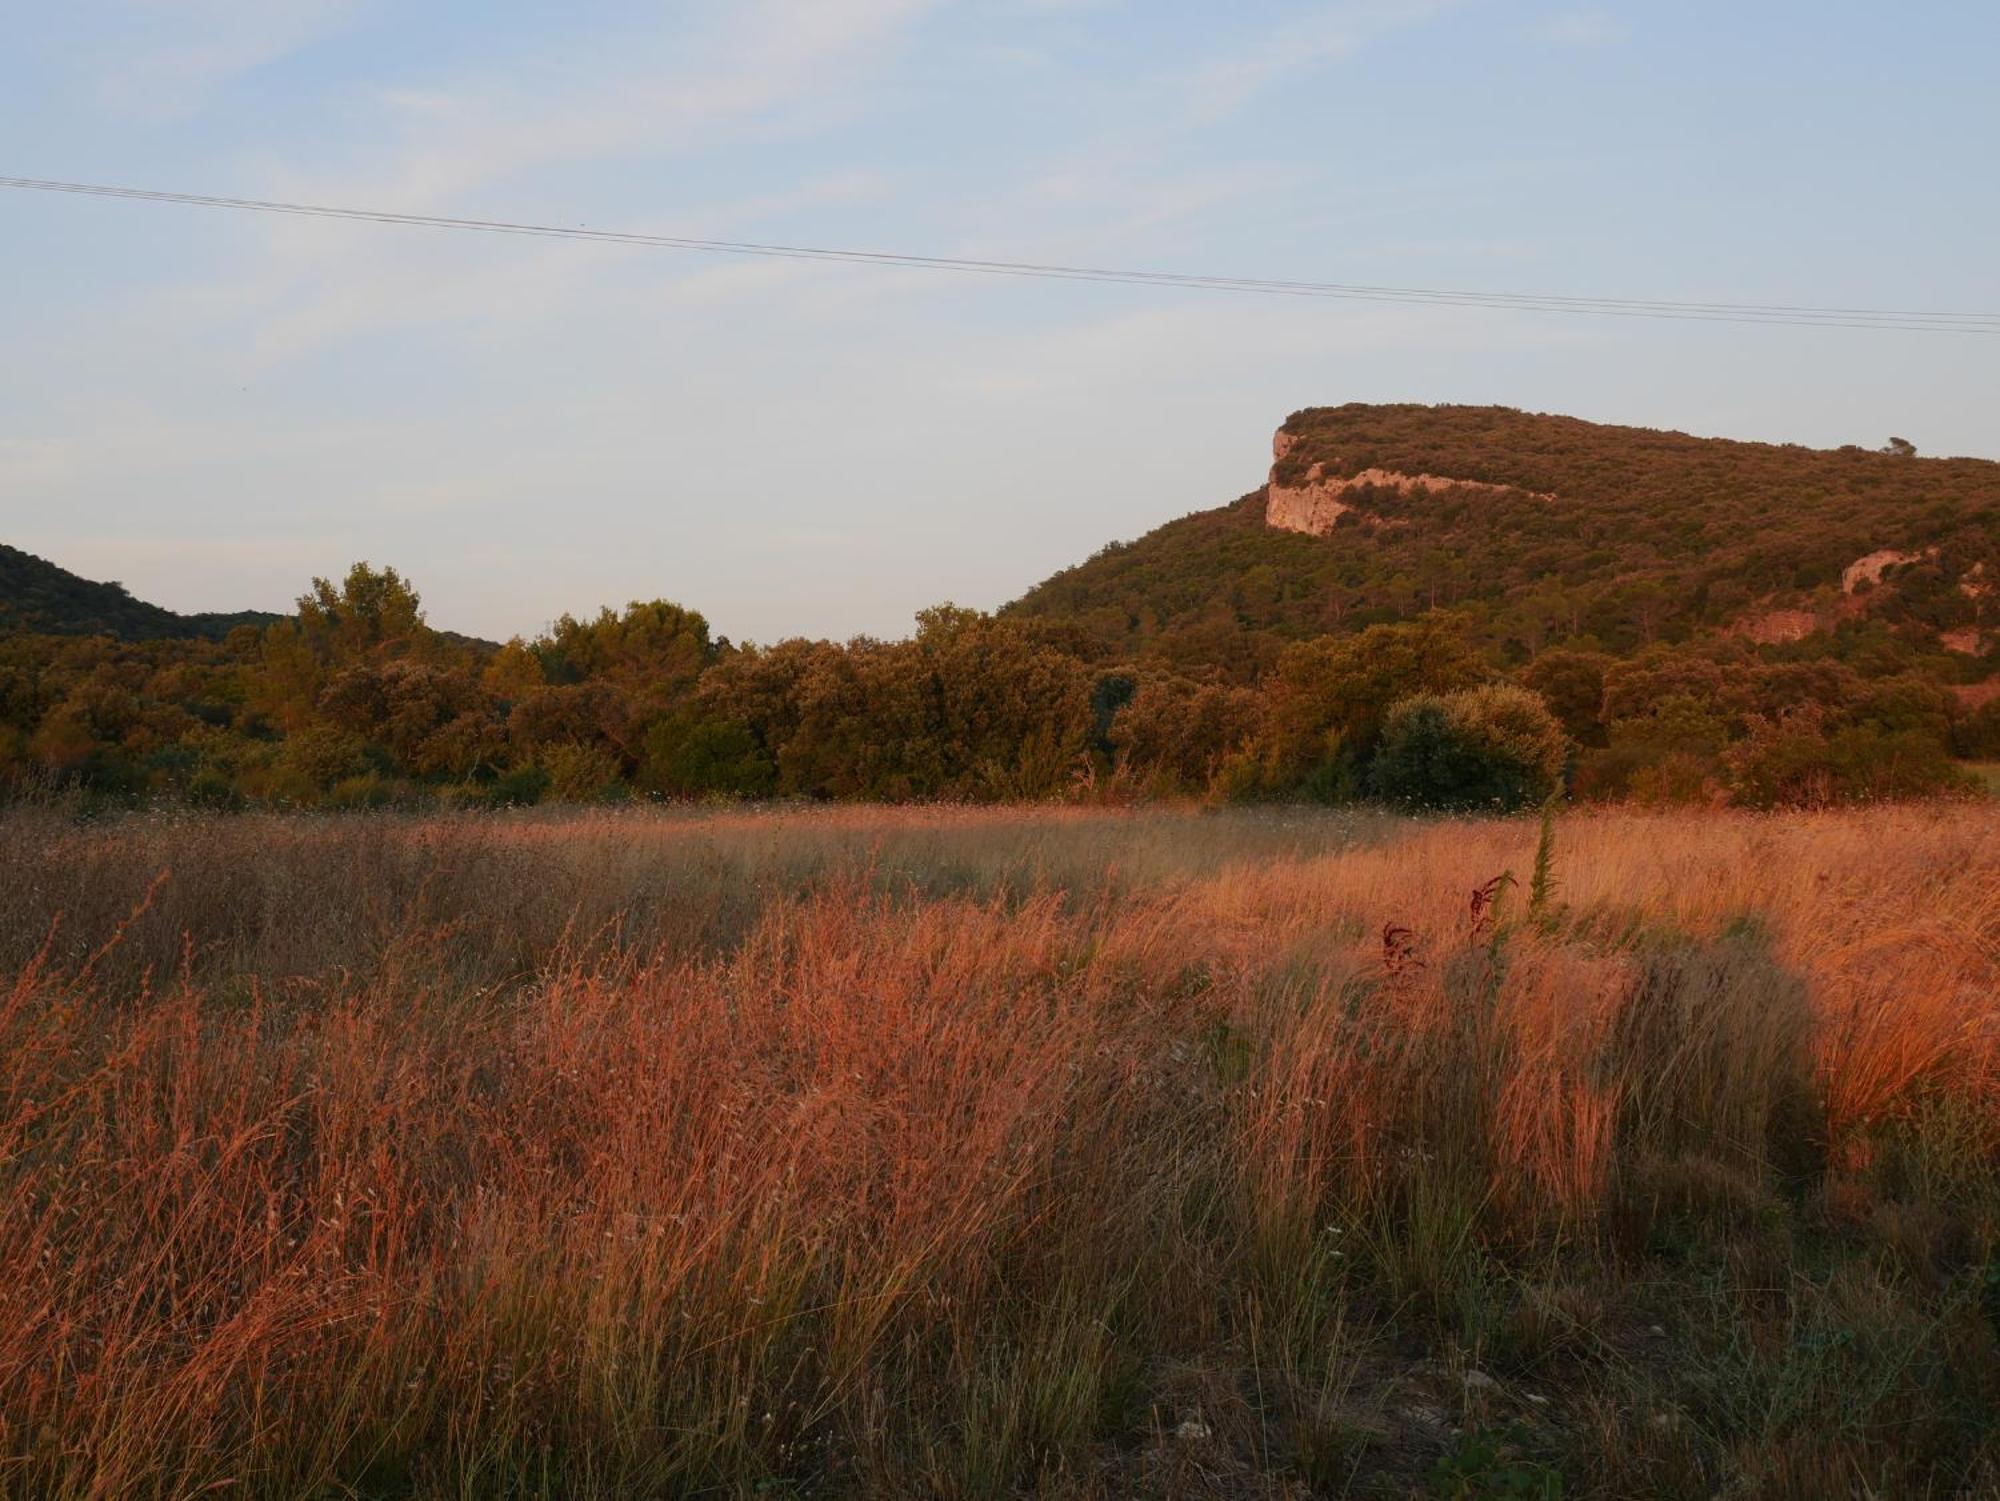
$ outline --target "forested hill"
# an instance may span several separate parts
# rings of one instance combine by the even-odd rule
[[[945,604],[922,611],[908,640],[727,642],[692,608],[658,598],[558,621],[499,647],[432,628],[409,579],[365,562],[311,584],[292,613],[260,627],[240,617],[177,616],[18,552],[0,550],[0,797],[57,786],[109,804],[164,798],[225,807],[507,806],[549,800],[782,796],[855,800],[1125,798],[1380,800],[1426,808],[1513,808],[1563,792],[1580,799],[1768,807],[1968,793],[1967,763],[2000,763],[2000,465],[1884,452],[1727,443],[1484,408],[1352,407],[1297,413],[1280,432],[1270,484],[1234,505],[1185,518],[1057,576],[997,617]]]
[[[266,626],[281,618],[273,613],[252,611],[182,615],[131,596],[120,583],[90,581],[37,556],[0,543],[0,631],[27,631],[58,635],[107,636],[134,641],[202,638],[220,640],[238,625]]]
[[[2000,462],[1919,457],[1898,439],[1882,450],[1736,442],[1489,407],[1358,404],[1296,412],[1279,431],[1270,484],[1228,506],[1190,515],[1060,572],[1008,607],[1008,614],[1064,622],[1086,648],[1107,658],[1149,658],[1190,670],[1219,665],[1238,680],[1256,676],[1288,641],[1410,618],[1438,606],[1461,613],[1472,638],[1519,662],[1556,643],[1620,653],[1726,630],[1769,644],[1825,635],[1855,644],[1887,634],[1942,655],[1977,658],[1990,652],[2000,616],[1993,585],[2000,577]]]

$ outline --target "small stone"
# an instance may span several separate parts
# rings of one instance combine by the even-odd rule
[[[1496,1389],[1499,1383],[1491,1376],[1476,1369],[1468,1369],[1461,1377],[1462,1385],[1469,1391],[1484,1391]]]
[[[1189,1419],[1181,1422],[1175,1430],[1175,1437],[1182,1442],[1200,1442],[1208,1440],[1211,1436],[1210,1427],[1196,1419]]]
[[[1549,1404],[1549,1398],[1543,1395],[1535,1393],[1524,1393],[1525,1398],[1529,1403],[1539,1406],[1545,1406]]]

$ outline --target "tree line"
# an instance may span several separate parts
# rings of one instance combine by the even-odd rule
[[[1450,611],[1290,642],[1253,681],[1222,669],[1107,661],[1067,623],[941,605],[921,613],[908,639],[730,644],[696,611],[660,600],[558,621],[540,635],[494,648],[430,628],[416,589],[393,569],[357,564],[341,581],[316,580],[289,618],[238,626],[220,640],[125,640],[16,632],[0,638],[0,783],[14,793],[65,785],[101,802],[172,798],[218,807],[512,806],[546,802],[765,797],[856,800],[1377,800],[1410,807],[1499,810],[1537,803],[1559,789],[1590,798],[1780,806],[1951,792],[1965,785],[1952,757],[2000,756],[2000,702],[1973,708],[1935,681],[1885,660],[1883,670],[1731,638],[1649,648],[1627,656],[1552,647],[1516,664],[1477,644]]]

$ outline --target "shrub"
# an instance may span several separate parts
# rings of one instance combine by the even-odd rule
[[[1958,755],[1972,759],[2000,759],[2000,697],[1964,714],[1952,728],[1953,747]]]
[[[344,810],[365,810],[385,807],[398,800],[398,787],[379,773],[370,772],[365,774],[343,779],[331,789],[324,800],[326,807]]]
[[[1728,726],[1722,714],[1704,698],[1688,692],[1669,692],[1608,726],[1609,748],[1590,754],[1579,768],[1574,793],[1594,800],[1629,796],[1648,806],[1691,805],[1708,802],[1721,787],[1720,752],[1728,740]]]
[[[1559,649],[1544,652],[1519,672],[1522,685],[1538,693],[1569,735],[1586,746],[1604,744],[1603,713],[1606,667],[1613,660],[1601,654]]]
[[[1521,688],[1501,684],[1447,695],[1421,695],[1401,701],[1390,710],[1370,775],[1373,790],[1388,800],[1408,806],[1453,811],[1488,809],[1512,810],[1544,800],[1559,786],[1569,742],[1540,696]]]
[[[327,791],[341,783],[364,775],[370,770],[367,744],[361,737],[349,731],[326,725],[311,725],[288,736],[276,757],[276,793],[288,800],[309,803],[318,801]]]
[[[213,767],[199,769],[189,780],[186,787],[186,795],[189,802],[197,807],[231,811],[240,810],[245,804],[245,800],[226,772]]]
[[[1323,637],[1290,645],[1279,659],[1267,689],[1265,791],[1299,791],[1316,800],[1338,801],[1358,791],[1394,703],[1412,692],[1438,694],[1469,689],[1487,674],[1450,623],[1434,617],[1414,624],[1374,626],[1353,637]]]
[[[1816,705],[1806,705],[1779,717],[1750,716],[1748,735],[1725,752],[1734,798],[1747,806],[1763,808],[1825,806],[1837,803],[1931,796],[1963,790],[1966,778],[1952,763],[1941,740],[1921,730],[1888,730],[1871,723],[1829,731],[1827,713]]]
[[[619,795],[625,790],[617,757],[599,743],[560,743],[544,747],[538,759],[547,776],[547,793],[557,799],[566,802],[602,801]]]
[[[531,764],[512,769],[495,779],[485,794],[486,801],[493,807],[530,806],[540,801],[549,789],[551,780],[549,773],[540,766]]]
[[[647,733],[640,785],[647,791],[672,796],[718,795],[755,796],[769,793],[776,781],[776,769],[745,724],[731,720],[703,719],[683,712],[658,723]]]
[[[1119,771],[1147,794],[1200,795],[1210,791],[1225,765],[1255,737],[1260,701],[1253,691],[1218,683],[1199,683],[1177,676],[1147,676],[1116,710],[1105,741]]]

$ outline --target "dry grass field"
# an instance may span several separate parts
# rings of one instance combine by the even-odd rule
[[[2000,1492],[2000,806],[1787,815],[1565,813],[1545,849],[1535,820],[1414,822],[1367,814],[914,810],[76,821],[32,808],[0,817],[0,1491],[7,1498],[884,1496],[889,1497],[1939,1497]]]

